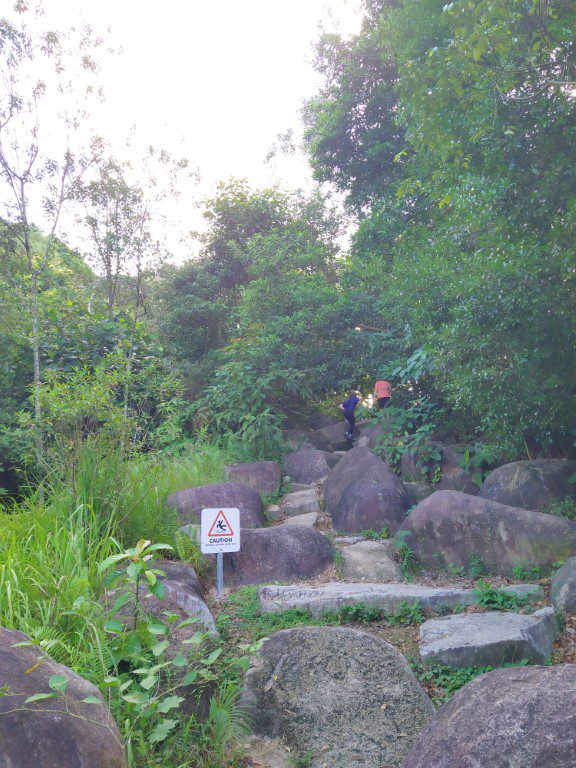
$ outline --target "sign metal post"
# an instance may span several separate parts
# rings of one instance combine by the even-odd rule
[[[201,529],[200,533],[201,551],[206,554],[216,554],[217,576],[216,590],[218,599],[222,597],[223,591],[223,556],[225,552],[235,552],[240,550],[240,514],[238,508],[207,508],[201,510]]]

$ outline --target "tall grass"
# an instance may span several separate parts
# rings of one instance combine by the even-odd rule
[[[66,480],[55,478],[45,490],[43,501],[37,492],[32,492],[24,500],[2,508],[0,523],[0,626],[21,630],[42,645],[57,660],[93,679],[101,672],[103,636],[98,631],[98,602],[102,589],[102,583],[97,571],[98,564],[110,554],[143,538],[175,544],[178,522],[174,510],[166,505],[166,497],[172,492],[201,484],[220,481],[223,477],[225,457],[221,449],[208,443],[199,443],[179,458],[138,457],[126,460],[118,451],[108,450],[97,444],[87,444],[76,454],[73,466]]]

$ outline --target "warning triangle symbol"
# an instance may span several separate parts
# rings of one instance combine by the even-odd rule
[[[209,537],[213,537],[224,536],[228,537],[234,535],[230,525],[222,509],[220,510],[217,515],[212,525],[208,534]]]

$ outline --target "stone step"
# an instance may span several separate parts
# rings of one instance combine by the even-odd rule
[[[279,613],[292,609],[311,611],[313,616],[317,617],[328,611],[335,611],[345,607],[360,604],[392,613],[403,603],[418,604],[423,611],[442,612],[453,609],[459,605],[467,606],[478,603],[478,596],[470,589],[446,588],[435,588],[416,584],[394,583],[358,583],[332,582],[321,586],[311,586],[300,584],[281,586],[274,585],[261,587],[258,592],[262,612]],[[544,593],[540,586],[531,583],[503,587],[504,591],[535,603],[544,599]]]
[[[317,522],[318,518],[318,512],[311,512],[305,514],[297,515],[287,518],[283,523],[283,525],[296,525],[314,528]]]
[[[292,516],[319,512],[319,505],[316,490],[309,490],[299,491],[288,494],[284,497],[283,509],[286,516],[290,517]]]
[[[454,667],[497,666],[526,660],[541,664],[550,658],[553,643],[558,635],[558,627],[553,607],[546,607],[531,614],[494,611],[453,615],[429,620],[420,626],[420,656],[423,662],[437,663]]]

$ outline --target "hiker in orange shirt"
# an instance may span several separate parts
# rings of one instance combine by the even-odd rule
[[[374,396],[377,402],[379,410],[381,410],[390,404],[392,390],[389,381],[380,380],[375,383]]]

